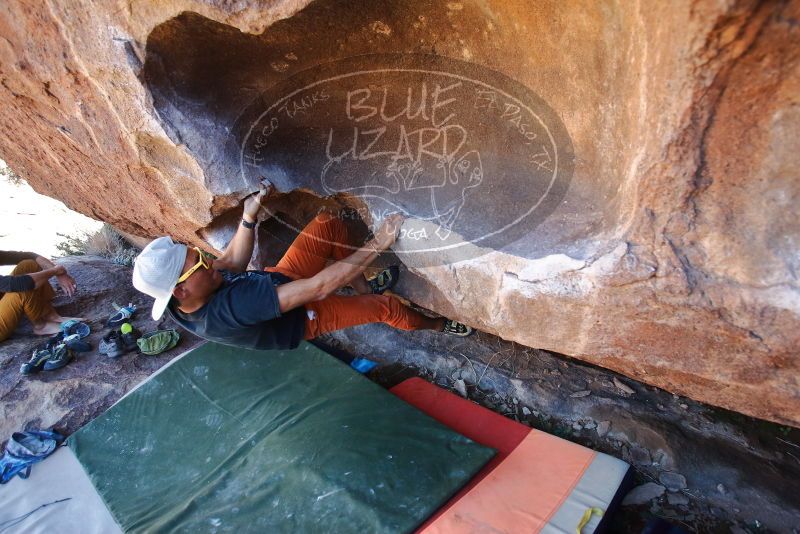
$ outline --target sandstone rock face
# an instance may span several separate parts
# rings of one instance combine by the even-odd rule
[[[299,2],[134,1],[121,5],[76,0],[35,8],[22,1],[6,2],[0,16],[0,157],[40,191],[65,201],[70,207],[143,237],[168,233],[188,242],[222,248],[237,222],[236,209],[266,173],[284,194],[270,208],[274,223],[305,222],[322,205],[347,206],[374,225],[391,205],[411,215],[394,253],[409,267],[399,292],[421,305],[511,340],[583,359],[679,394],[774,421],[800,426],[800,289],[799,162],[800,2],[673,2],[669,3],[453,2]],[[417,235],[438,243],[432,250]]]

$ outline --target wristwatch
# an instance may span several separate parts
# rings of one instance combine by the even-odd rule
[[[241,225],[248,229],[254,229],[256,225],[256,222],[249,222],[242,218],[241,223]]]

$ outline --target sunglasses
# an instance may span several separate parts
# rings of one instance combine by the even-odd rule
[[[182,275],[179,278],[176,285],[181,283],[185,281],[196,271],[201,267],[207,270],[211,270],[211,263],[209,259],[204,252],[197,247],[192,247],[198,254],[198,262],[192,267]]]

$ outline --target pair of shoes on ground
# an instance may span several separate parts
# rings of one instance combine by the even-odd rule
[[[0,484],[5,484],[15,476],[25,479],[29,476],[32,465],[42,460],[54,452],[58,445],[64,440],[64,436],[54,431],[30,430],[26,431],[13,433],[0,460]]]
[[[99,345],[98,352],[106,355],[111,358],[117,358],[138,348],[137,341],[141,336],[140,330],[130,327],[130,329],[125,328],[125,333],[117,329],[111,331],[103,337]]]
[[[52,350],[59,345],[64,344],[71,350],[75,352],[88,352],[92,348],[90,343],[81,339],[89,334],[75,333],[69,334],[64,331],[62,331],[48,339],[41,348]]]
[[[48,371],[55,370],[64,367],[75,358],[74,351],[65,343],[54,346],[50,351],[51,353],[50,358],[43,364],[43,370]]]
[[[44,346],[34,350],[31,359],[20,367],[20,374],[27,375],[44,371],[51,371],[64,367],[75,358],[75,352],[86,352],[91,350],[91,345],[87,342],[81,340],[79,334],[74,334],[64,337],[62,332],[46,342]]]
[[[386,291],[392,289],[396,284],[399,279],[400,271],[399,266],[391,266],[378,274],[376,277],[368,281],[373,294],[382,294]],[[460,337],[466,337],[474,333],[474,329],[465,324],[449,319],[447,319],[441,331],[449,335]]]
[[[20,373],[26,375],[41,371],[47,361],[52,355],[50,349],[35,349],[30,360],[22,365],[20,369]]]

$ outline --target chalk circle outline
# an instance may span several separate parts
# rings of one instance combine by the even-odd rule
[[[379,59],[385,61],[412,60],[417,59],[421,62],[435,60],[459,65],[463,69],[481,69],[527,93],[527,97],[537,101],[546,113],[552,114],[551,118],[563,131],[567,145],[560,150],[550,129],[538,113],[534,112],[526,103],[506,91],[486,82],[444,70],[437,70],[409,67],[390,67],[352,71],[312,82],[283,96],[276,100],[252,122],[239,147],[239,167],[242,180],[245,185],[249,183],[245,167],[245,150],[254,130],[268,114],[283,103],[298,94],[323,84],[356,76],[385,73],[408,73],[428,74],[448,77],[487,88],[513,101],[537,120],[542,129],[547,133],[554,155],[554,169],[548,186],[537,202],[528,210],[511,222],[500,228],[475,239],[466,240],[453,244],[430,248],[395,252],[402,254],[415,254],[428,253],[453,249],[470,245],[477,246],[477,242],[504,232],[517,225],[532,214],[548,196],[559,176],[561,151],[574,158],[573,145],[566,129],[556,112],[537,94],[516,80],[482,65],[468,63],[448,57],[417,54],[363,54],[318,64],[293,74],[265,90],[245,107],[240,117],[252,109],[257,102],[279,86],[290,83],[292,79],[305,77],[317,71],[354,61],[366,61]],[[273,218],[299,235],[304,230],[280,218],[277,213],[272,213],[267,210]],[[568,157],[568,163],[565,192],[572,177],[573,166]],[[372,194],[359,194],[359,198],[378,198],[385,201],[381,196]],[[346,248],[356,250],[360,247],[345,244]],[[307,236],[323,242],[329,242],[316,236]]]

